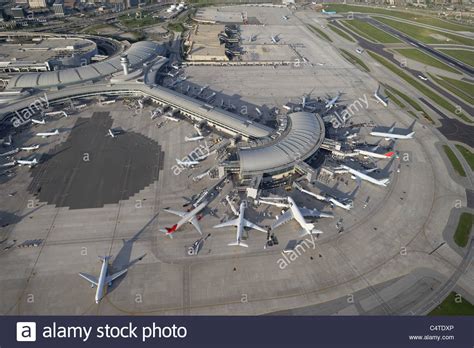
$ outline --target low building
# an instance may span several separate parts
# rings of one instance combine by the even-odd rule
[[[219,33],[223,31],[225,27],[224,25],[209,25],[199,24],[191,31],[188,38],[184,44],[188,47],[186,60],[191,61],[230,61],[226,54],[226,50],[225,46],[220,44],[218,37]]]

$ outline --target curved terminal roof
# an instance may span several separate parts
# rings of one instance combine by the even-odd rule
[[[244,149],[240,149],[239,153],[240,161],[240,170],[242,174],[253,174],[274,173],[291,168],[297,163],[308,158],[318,150],[325,137],[325,129],[323,120],[318,115],[307,112],[298,112],[288,115],[289,122],[286,133],[272,142],[259,147]]]
[[[47,92],[49,102],[65,100],[69,98],[92,96],[106,94],[120,95],[127,94],[138,94],[150,97],[162,103],[178,109],[185,113],[201,118],[221,127],[242,135],[252,139],[268,137],[274,130],[261,124],[247,121],[248,119],[237,114],[205,104],[201,101],[161,86],[151,86],[140,83],[130,83],[110,84],[93,84],[73,86],[55,91]],[[0,116],[0,120],[13,114],[16,110],[20,110],[29,106],[38,96],[32,96],[6,106],[2,110]]]
[[[122,70],[120,63],[120,56],[116,56],[104,61],[80,67],[61,70],[36,73],[26,73],[15,76],[9,80],[8,89],[17,88],[41,88],[74,84],[85,82],[91,80],[98,80]],[[149,41],[140,41],[132,45],[125,53],[129,60],[131,67],[136,67],[154,58],[162,51],[162,47],[157,43]]]

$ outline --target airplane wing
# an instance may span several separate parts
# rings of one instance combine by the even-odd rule
[[[328,213],[321,212],[316,209],[299,208],[299,209],[301,213],[304,217],[333,217],[333,215]]]
[[[166,209],[168,208],[164,209],[164,211],[168,212],[175,215],[182,217],[186,215],[186,213],[185,212],[177,211],[170,209]]]
[[[302,207],[303,208],[299,208],[299,209],[301,213],[304,217],[319,217],[321,214],[322,213],[315,209],[310,209]]]
[[[96,286],[98,285],[98,279],[95,277],[91,275],[84,273],[79,273],[79,277],[80,276],[85,279],[91,283]]]
[[[293,217],[293,215],[290,208],[284,214],[280,215],[277,221],[273,224],[272,229],[274,229],[281,225],[286,223],[292,219]]]
[[[262,232],[267,233],[267,230],[245,219],[243,219],[243,225],[246,227],[254,229]]]
[[[198,232],[202,235],[202,231],[199,225],[197,218],[194,216],[189,222],[195,227]]]
[[[234,226],[238,225],[238,219],[232,219],[234,220],[229,220],[225,222],[214,226],[214,228],[218,228],[225,227]]]
[[[122,270],[111,275],[106,277],[106,283],[108,283],[112,282],[112,281],[126,273],[129,270],[126,268]]]

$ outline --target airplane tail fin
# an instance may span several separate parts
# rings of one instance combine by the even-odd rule
[[[236,241],[236,242],[229,243],[228,246],[239,246],[248,248],[248,245],[245,243],[240,241]]]
[[[384,156],[390,158],[394,156],[395,154],[395,152],[393,151],[392,151],[385,153]]]
[[[177,224],[176,224],[171,227],[165,227],[164,229],[160,229],[160,231],[164,233],[171,238],[173,238],[172,234],[177,230]]]

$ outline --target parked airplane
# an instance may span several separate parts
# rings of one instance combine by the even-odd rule
[[[184,138],[186,142],[198,141],[204,139],[204,136],[198,135],[194,136],[191,137],[185,136],[185,138]]]
[[[107,136],[111,136],[109,137],[115,138],[118,134],[119,136],[119,132],[117,131],[112,130],[114,129],[109,129],[107,134],[105,135]]]
[[[205,90],[210,86],[206,85],[202,87],[201,87],[197,94],[196,95],[197,97],[201,95],[204,91]]]
[[[16,161],[11,161],[13,162],[3,163],[5,164],[0,164],[0,168],[3,168],[12,167],[16,165]]]
[[[184,160],[176,159],[177,164],[181,166],[188,167],[186,168],[193,167],[199,164],[199,161],[191,160]]]
[[[374,96],[376,98],[377,102],[380,102],[383,106],[387,107],[388,105],[388,98],[381,95],[379,95],[379,88],[375,91]]]
[[[10,151],[0,154],[0,157],[5,157],[13,155],[19,152],[20,151],[19,148],[15,148],[17,149],[14,149]]]
[[[274,229],[283,224],[293,219],[297,221],[301,227],[300,238],[306,235],[319,234],[324,233],[321,231],[316,229],[314,223],[307,223],[304,217],[314,217],[318,218],[325,217],[333,217],[333,215],[331,214],[321,212],[315,209],[299,208],[291,197],[286,197],[272,198],[269,197],[257,200],[255,200],[259,203],[263,203],[280,207],[287,208],[287,211],[278,217],[277,218],[277,222],[270,228]]]
[[[376,152],[379,147],[378,145],[369,150],[359,149],[354,149],[355,152],[365,157],[371,157],[379,159],[387,159],[391,158],[395,155],[395,151],[384,152],[386,153],[380,153]]]
[[[44,119],[40,121],[41,120],[37,120],[33,118],[31,120],[32,123],[39,124],[45,124],[46,122]]]
[[[369,170],[367,170],[364,172],[354,169],[345,165],[341,165],[340,167],[336,168],[335,169],[336,172],[341,173],[347,172],[351,174],[354,179],[359,179],[367,181],[376,185],[386,187],[390,180],[389,178],[381,179],[376,179],[366,174],[378,169],[376,168]]]
[[[302,192],[307,194],[321,201],[330,203],[331,204],[339,207],[346,210],[350,210],[353,206],[353,202],[351,200],[343,202],[340,201],[330,196],[323,196],[304,189],[298,184],[299,183],[294,182],[294,186],[299,190]]]
[[[68,117],[68,114],[64,111],[54,111],[50,112],[44,112],[43,115],[46,116],[52,116],[63,115],[64,117]]]
[[[236,219],[230,220],[220,224],[214,226],[214,228],[219,228],[231,226],[237,226],[236,237],[236,241],[228,244],[228,246],[237,246],[248,247],[247,243],[242,242],[242,239],[244,231],[244,227],[251,228],[255,229],[262,232],[267,233],[267,230],[257,225],[252,223],[244,218],[245,207],[245,203],[241,202],[240,206],[240,210],[238,215]]]
[[[382,137],[386,140],[393,139],[412,139],[415,133],[414,131],[406,135],[394,133],[393,132],[395,128],[395,124],[386,132],[380,132],[374,131],[370,132],[370,135],[378,137]]]
[[[175,122],[179,122],[180,120],[174,117],[167,115],[163,115],[163,117],[171,121]]]
[[[341,95],[340,91],[335,97],[329,100],[326,100],[326,109],[331,109],[336,103],[339,99]]]
[[[95,302],[98,304],[104,295],[106,285],[107,286],[111,286],[112,282],[113,281],[127,272],[127,268],[108,276],[107,274],[108,270],[108,261],[110,258],[110,256],[100,257],[98,258],[102,261],[102,265],[99,277],[98,279],[91,275],[84,273],[79,273],[79,277],[80,276],[90,282],[92,287],[96,286],[97,288],[95,298]]]
[[[281,18],[286,21],[290,18],[286,15],[284,16],[281,17]]]
[[[166,227],[160,230],[165,233],[172,238],[172,234],[176,231],[182,226],[187,223],[191,223],[202,236],[202,232],[198,222],[202,216],[197,215],[206,207],[208,203],[207,201],[204,201],[192,210],[188,212],[183,212],[172,210],[167,208],[163,210],[165,211],[174,214],[181,217],[181,218],[177,223],[170,227]]]
[[[51,136],[58,135],[60,134],[58,129],[57,129],[53,132],[49,132],[37,133],[36,136],[42,136],[40,137],[45,138]]]
[[[280,41],[279,36],[279,34],[278,34],[274,36],[272,35],[271,34],[271,39],[274,44],[276,44]]]
[[[105,100],[100,102],[101,105],[107,105],[115,103],[117,101],[114,99],[110,100]]]
[[[17,164],[21,165],[19,166],[25,165],[29,166],[31,168],[36,165],[38,164],[38,162],[36,158],[32,159],[34,160],[16,160]]]
[[[21,147],[20,150],[25,151],[33,151],[39,149],[40,145],[36,144],[38,145],[34,145],[25,147]]]

